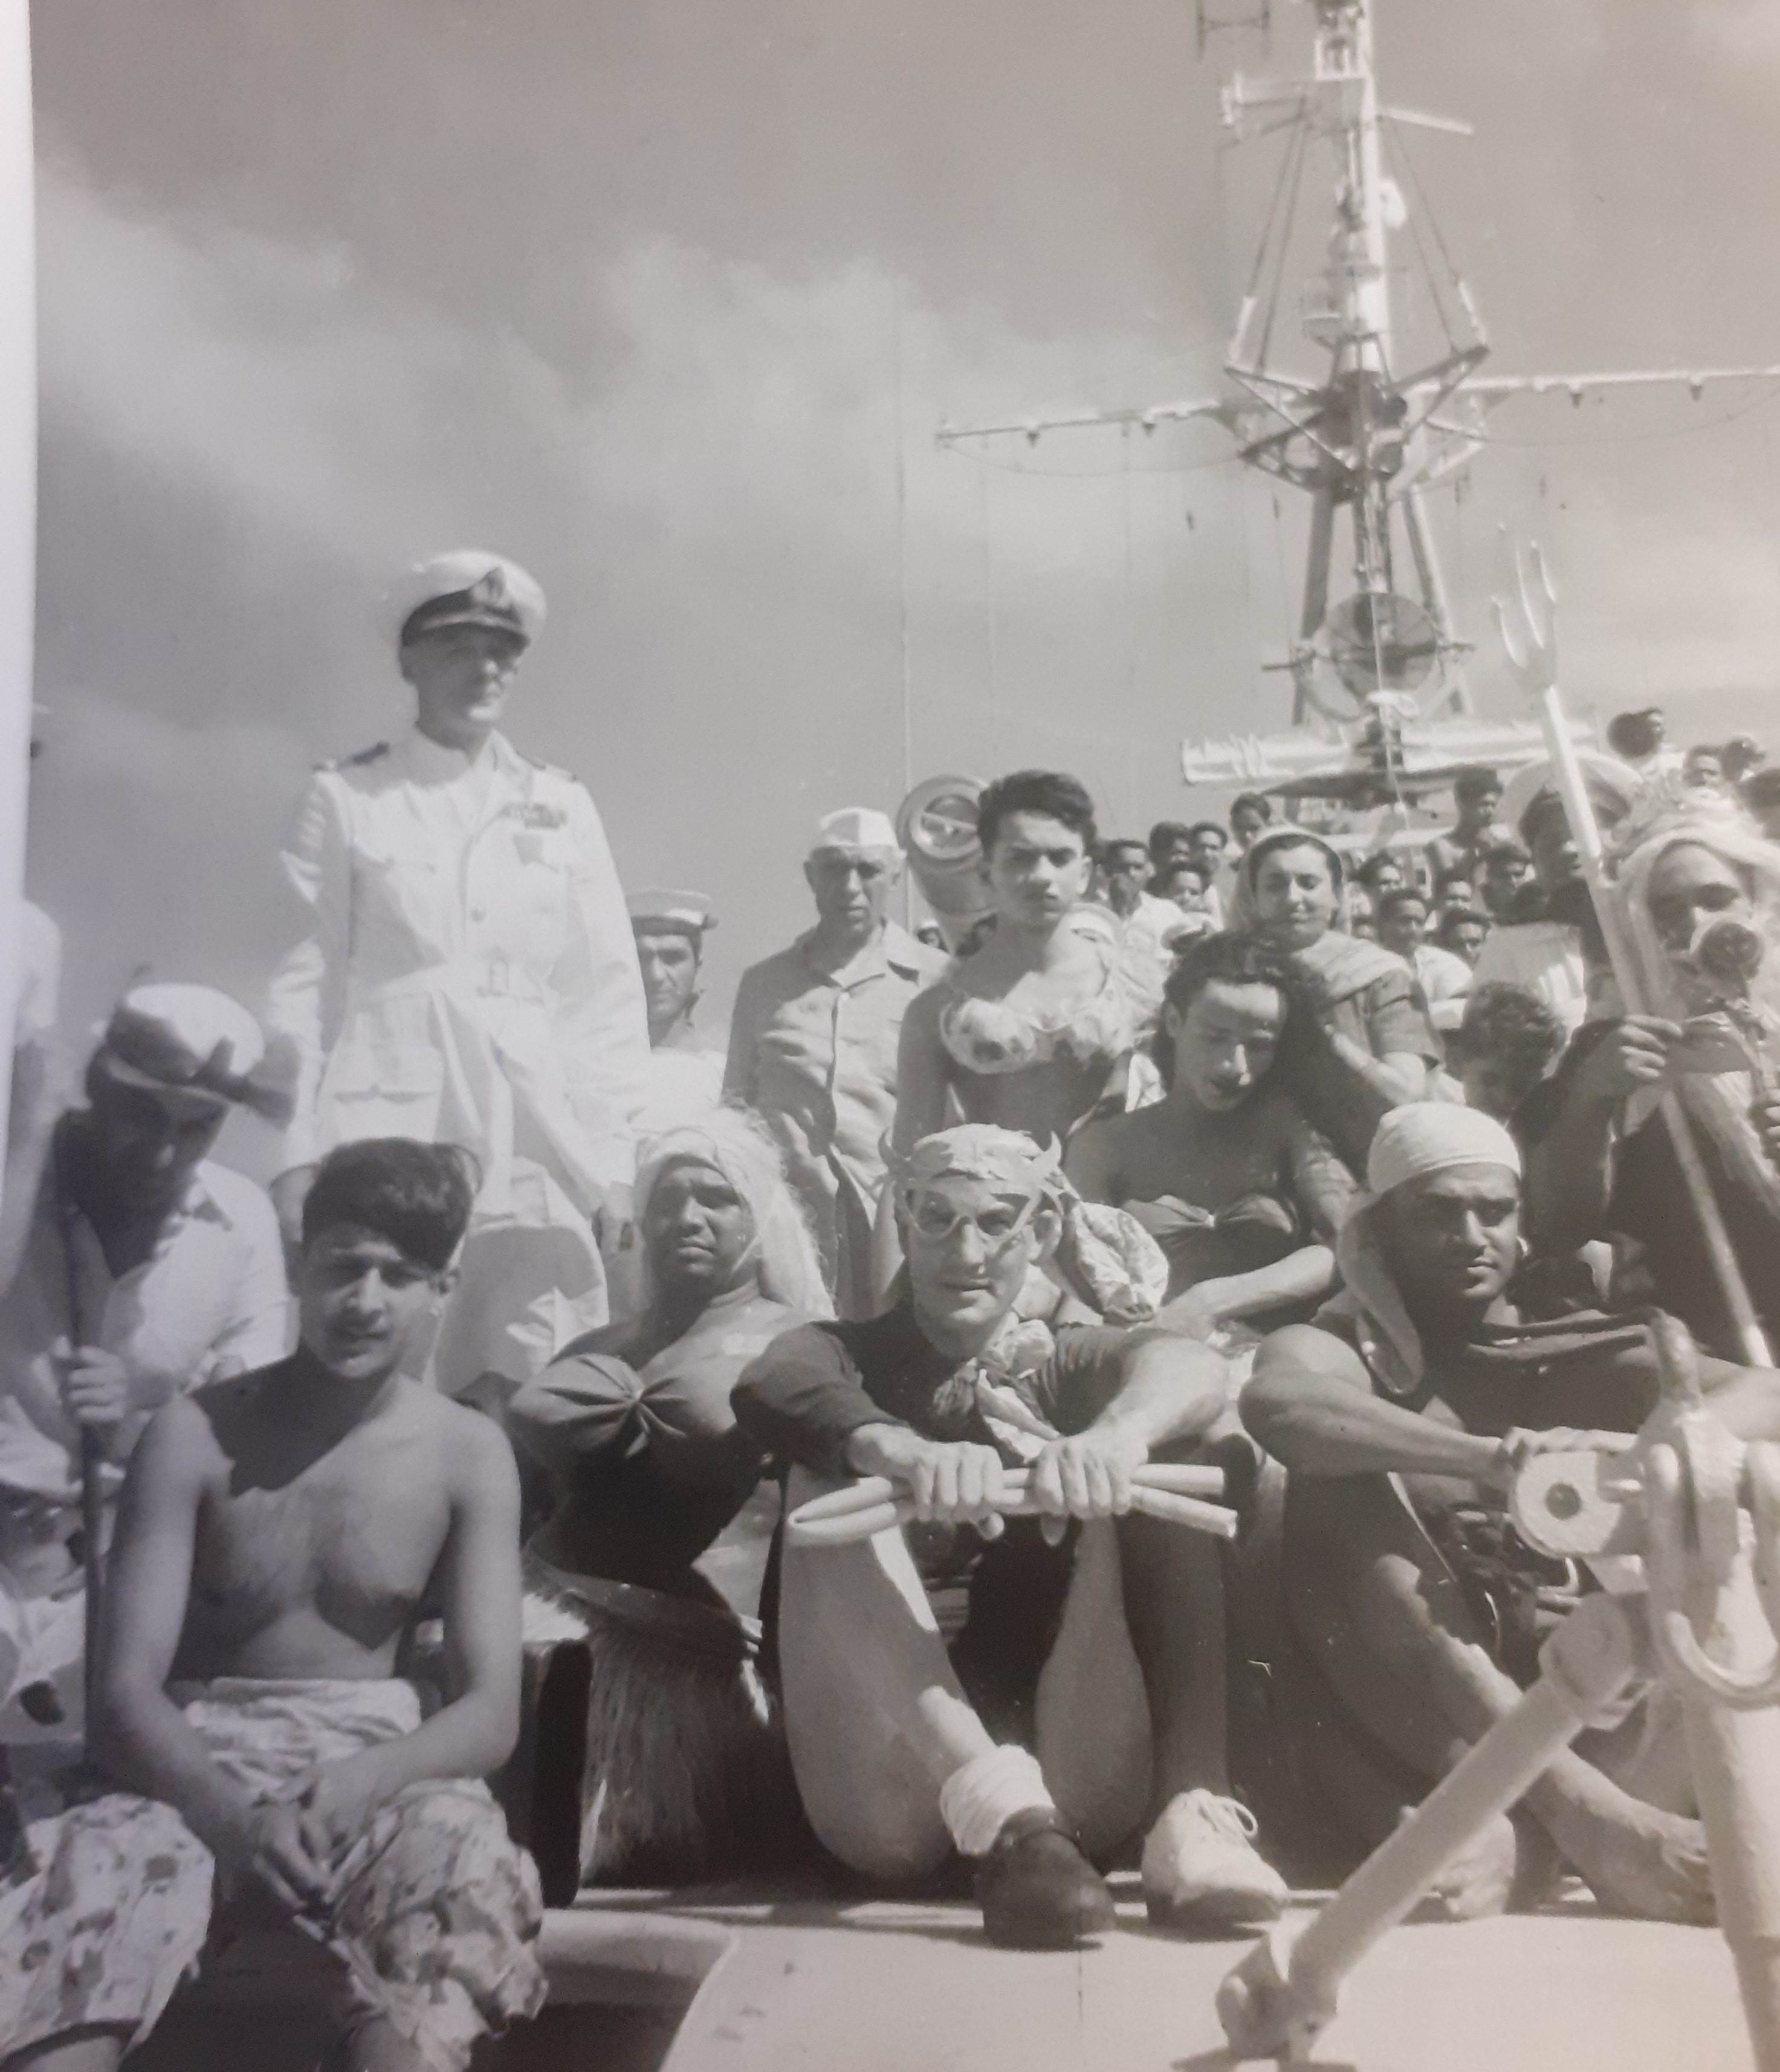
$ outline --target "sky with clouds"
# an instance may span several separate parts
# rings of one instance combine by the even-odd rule
[[[719,898],[711,992],[719,1019],[739,970],[802,923],[799,860],[817,814],[847,802],[895,807],[907,774],[1057,763],[1079,771],[1119,828],[1178,809],[1180,738],[1280,723],[1288,693],[1260,664],[1281,652],[1301,554],[1302,513],[1228,462],[1215,430],[1050,442],[983,463],[935,449],[938,424],[1208,392],[1262,217],[1276,144],[1220,149],[1216,87],[1228,65],[1288,72],[1306,56],[1309,9],[1275,0],[1272,45],[1222,38],[1197,62],[1190,0],[307,0],[300,8],[62,0],[35,10],[42,390],[38,697],[48,709],[32,799],[31,887],[67,932],[70,1017],[94,1015],[138,964],[258,993],[287,935],[275,849],[309,765],[385,737],[405,716],[381,598],[393,572],[438,548],[475,542],[515,554],[548,589],[551,618],[521,677],[510,730],[525,750],[573,767],[592,787],[628,880],[700,886]],[[1499,372],[1780,360],[1772,195],[1780,190],[1780,10],[1765,0],[1377,0],[1382,75],[1391,101],[1473,120],[1473,141],[1415,134],[1414,167],[1490,325]],[[1705,400],[1517,402],[1492,421],[1498,439],[1433,509],[1485,710],[1512,709],[1483,633],[1493,537],[1505,522],[1546,540],[1563,586],[1566,685],[1580,704],[1663,699],[1683,738],[1763,726],[1780,683],[1780,402],[1765,388]]]

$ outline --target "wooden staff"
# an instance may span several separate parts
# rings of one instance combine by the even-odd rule
[[[1629,1013],[1649,1013],[1648,989],[1631,947],[1621,930],[1605,877],[1600,832],[1557,687],[1554,612],[1556,598],[1536,543],[1524,558],[1514,556],[1520,615],[1514,624],[1502,598],[1493,601],[1496,623],[1514,674],[1536,700],[1550,760],[1622,1001]],[[1749,1365],[1771,1368],[1774,1363],[1689,1122],[1676,1092],[1665,1091],[1658,1104],[1716,1280]]]
[[[791,1545],[835,1546],[856,1543],[916,1518],[914,1503],[886,1478],[867,1478],[810,1500],[792,1512],[786,1521],[786,1539]],[[1236,1512],[1201,1498],[1223,1492],[1223,1472],[1215,1467],[1143,1466],[1132,1471],[1134,1511],[1231,1540],[1239,1527]],[[1028,1491],[1028,1470],[1015,1469],[1003,1471],[1003,1495],[993,1508],[1003,1517],[1043,1515]]]
[[[84,1581],[83,1679],[86,1729],[90,1734],[103,1579],[104,1450],[100,1433],[84,1422],[80,1427],[80,1497]],[[67,1182],[61,1130],[58,1126],[52,1151],[58,1227],[63,1258],[69,1346],[76,1351],[84,1341],[75,1224],[77,1211]]]

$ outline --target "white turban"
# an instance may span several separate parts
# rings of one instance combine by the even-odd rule
[[[1501,1123],[1479,1111],[1452,1103],[1423,1101],[1390,1110],[1378,1126],[1367,1158],[1367,1192],[1355,1198],[1337,1235],[1336,1253],[1342,1289],[1327,1306],[1329,1313],[1352,1321],[1363,1358],[1387,1394],[1408,1397],[1419,1387],[1424,1366],[1419,1336],[1395,1282],[1383,1244],[1378,1210],[1384,1197],[1409,1182],[1459,1166],[1481,1164],[1502,1167],[1519,1177],[1522,1165],[1517,1142]]]
[[[1448,1102],[1419,1101],[1389,1111],[1378,1125],[1369,1151],[1366,1174],[1368,1190],[1374,1200],[1415,1179],[1462,1165],[1484,1164],[1503,1166],[1519,1176],[1522,1166],[1517,1142],[1501,1122],[1479,1110]]]
[[[785,1180],[781,1156],[777,1145],[760,1126],[737,1109],[717,1108],[693,1124],[670,1129],[642,1144],[633,1198],[633,1219],[640,1234],[652,1194],[668,1168],[678,1162],[696,1160],[719,1171],[748,1210],[754,1229],[752,1247],[758,1258],[761,1294],[818,1318],[833,1315],[833,1305],[822,1276],[818,1256],[804,1215]]]

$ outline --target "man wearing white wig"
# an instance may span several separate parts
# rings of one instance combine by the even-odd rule
[[[1606,1013],[1580,1030],[1552,1079],[1536,1089],[1517,1120],[1529,1150],[1528,1204],[1541,1244],[1570,1247],[1605,1235],[1634,1240],[1658,1303],[1683,1319],[1701,1344],[1731,1358],[1741,1345],[1687,1194],[1667,1125],[1655,1111],[1659,1096],[1672,1088],[1686,1116],[1759,1318],[1772,1343],[1780,1343],[1780,1102],[1774,1090],[1780,1034],[1780,848],[1765,838],[1736,801],[1675,780],[1655,786],[1616,832],[1611,853],[1614,906],[1646,987],[1645,1013]]]
[[[393,1136],[460,1145],[477,1158],[483,1178],[457,1290],[435,1355],[437,1379],[453,1394],[488,1371],[523,1381],[556,1349],[551,1320],[567,1312],[576,1330],[606,1322],[608,1305],[600,1244],[613,1251],[625,1223],[649,1050],[643,994],[632,930],[601,820],[587,791],[568,772],[526,759],[499,732],[519,664],[546,618],[543,592],[524,569],[495,553],[464,549],[415,569],[397,599],[398,665],[416,695],[417,720],[401,737],[319,771],[304,797],[282,861],[307,916],[307,937],[274,975],[268,1017],[296,1042],[303,1066],[274,1198],[293,1247],[303,1195],[320,1156],[341,1142]]]
[[[220,1375],[271,1364],[285,1354],[292,1326],[276,1216],[262,1189],[209,1156],[226,1116],[239,1107],[275,1120],[289,1112],[282,1075],[253,1017],[226,995],[203,986],[156,983],[134,988],[117,1006],[85,1070],[86,1104],[64,1112],[53,1126],[15,1276],[0,1297],[0,1504],[31,1514],[39,1551],[29,1565],[39,1574],[56,1540],[64,1547],[77,1528],[82,1432],[97,1435],[107,1506],[146,1420],[163,1403]],[[25,1714],[51,1738],[76,1738],[77,1673],[55,1675]],[[0,1712],[0,1741],[37,1737],[10,1709]],[[59,1629],[72,1637],[72,1651],[56,1671],[79,1664],[79,1622],[71,1615]],[[78,1594],[78,1562],[62,1563],[54,1587]],[[0,1559],[0,1595],[20,1587],[19,1564]]]
[[[723,1096],[757,1112],[784,1149],[788,1174],[814,1230],[838,1311],[843,1317],[868,1317],[875,1308],[871,1231],[885,1170],[881,1145],[893,1122],[896,1106],[898,1050],[904,1017],[917,993],[937,975],[946,960],[888,919],[889,902],[904,864],[893,825],[882,812],[850,807],[826,815],[818,824],[803,870],[817,906],[817,923],[787,948],[744,972],[733,1015]]]
[[[1511,1285],[1520,1259],[1520,1153],[1506,1128],[1478,1110],[1426,1102],[1399,1108],[1382,1121],[1368,1157],[1367,1191],[1352,1208],[1337,1243],[1344,1289],[1309,1325],[1284,1327],[1263,1342],[1240,1407],[1249,1430],[1289,1471],[1283,1557],[1288,1632],[1281,1663],[1289,1720],[1313,1774],[1370,1846],[1385,1838],[1401,1813],[1516,1704],[1574,1580],[1519,1542],[1506,1519],[1506,1498],[1519,1466],[1539,1450],[1622,1447],[1658,1404],[1660,1378],[1646,1312],[1616,1318],[1590,1309],[1536,1323],[1523,1319]],[[1583,1737],[1444,1877],[1440,1895],[1456,1918],[1537,1901],[1560,1858],[1582,1874],[1605,1910],[1666,1920],[1710,1919],[1710,1877],[1678,1729],[1653,1697],[1621,1730]],[[1780,1435],[1780,1375],[1701,1360],[1704,1385],[1724,1424],[1747,1439]]]
[[[637,1318],[583,1336],[509,1401],[506,1422],[521,1453],[548,1470],[558,1503],[529,1548],[533,1559],[564,1576],[590,1575],[660,1589],[686,1588],[690,1566],[741,1508],[760,1478],[762,1451],[737,1429],[729,1398],[743,1367],[788,1328],[832,1312],[801,1208],[785,1182],[777,1148],[758,1124],[737,1112],[721,1110],[645,1143],[637,1182],[635,1216],[643,1257],[645,1306]]]
[[[1198,1535],[1131,1514],[1132,1471],[1155,1456],[1191,1451],[1210,1435],[1227,1408],[1226,1367],[1209,1348],[1162,1332],[1022,1319],[1015,1307],[1028,1271],[1056,1253],[1069,1199],[1056,1152],[1000,1127],[966,1124],[922,1138],[895,1167],[893,1197],[906,1258],[893,1307],[872,1321],[808,1326],[781,1337],[741,1378],[735,1404],[743,1429],[789,1466],[791,1506],[852,1476],[884,1476],[913,1503],[915,1520],[850,1546],[785,1545],[776,1616],[789,1745],[804,1808],[824,1845],[854,1869],[888,1881],[930,1874],[954,1849],[976,1863],[975,1889],[990,1939],[1013,1947],[1069,1948],[1115,1925],[1111,1897],[1092,1863],[1153,1818],[1142,1859],[1145,1896],[1157,1921],[1206,1927],[1274,1918],[1287,1891],[1252,1846],[1253,1819],[1230,1795],[1226,1765],[1222,1607],[1215,1545]],[[1003,1521],[995,1507],[1007,1468],[1025,1465],[1043,1517]]]

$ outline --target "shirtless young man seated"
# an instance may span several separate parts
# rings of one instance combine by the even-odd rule
[[[1207,1438],[1227,1407],[1226,1368],[1212,1350],[1164,1331],[1020,1322],[1014,1307],[1027,1275],[1059,1242],[1062,1187],[1055,1157],[1018,1132],[969,1124],[924,1137],[892,1170],[905,1263],[892,1308],[871,1322],[805,1326],[781,1337],[743,1375],[733,1399],[739,1423],[790,1469],[790,1506],[854,1476],[886,1476],[913,1498],[916,1520],[851,1546],[785,1546],[776,1612],[788,1741],[805,1811],[825,1845],[852,1868],[885,1881],[931,1874],[954,1849],[979,1862],[975,1887],[991,1940],[1022,1948],[1069,1947],[1114,1924],[1110,1897],[1088,1857],[1116,1847],[1160,1804],[1143,1852],[1143,1886],[1154,1918],[1209,1926],[1274,1918],[1287,1898],[1284,1884],[1251,1847],[1252,1819],[1228,1794],[1222,1606],[1217,1547],[1202,1536],[1130,1513],[1131,1471],[1159,1453],[1178,1458]],[[1026,1461],[1043,1518],[1003,1522],[995,1508],[1006,1469]]]
[[[1514,1537],[1505,1514],[1515,1473],[1531,1454],[1637,1431],[1658,1403],[1659,1369],[1646,1315],[1580,1311],[1543,1323],[1523,1322],[1510,1287],[1519,1258],[1520,1158],[1514,1138],[1492,1117],[1457,1105],[1426,1102],[1395,1109],[1380,1124],[1368,1159],[1368,1189],[1345,1222],[1337,1248],[1345,1288],[1312,1324],[1283,1327],[1263,1342],[1240,1410],[1251,1433],[1289,1470],[1283,1552],[1290,1706],[1304,1752],[1329,1799],[1351,1813],[1370,1845],[1518,1700],[1563,1597],[1565,1578]],[[1614,1733],[1586,1735],[1447,1873],[1440,1895],[1455,1918],[1535,1900],[1558,1856],[1583,1875],[1604,1910],[1656,1919],[1710,1919],[1710,1876],[1679,1728],[1653,1698]],[[1744,1439],[1780,1436],[1780,1375],[1700,1361],[1714,1413]]]
[[[517,1470],[498,1428],[418,1382],[468,1221],[473,1190],[457,1153],[403,1140],[354,1142],[324,1160],[303,1207],[298,1350],[278,1364],[172,1400],[155,1416],[131,1461],[107,1581],[91,1747],[105,1774],[69,1790],[64,1810],[24,1807],[26,1861],[0,1890],[0,2062],[42,2072],[106,2072],[151,2029],[217,1919],[293,1925],[338,1960],[339,2037],[329,2063],[348,2072],[458,2072],[478,2037],[542,2004],[538,1878],[482,1782],[509,1753],[518,1726],[520,1601]],[[416,1688],[397,1675],[399,1651],[423,1603],[443,1614],[451,1690],[424,1722]]]

